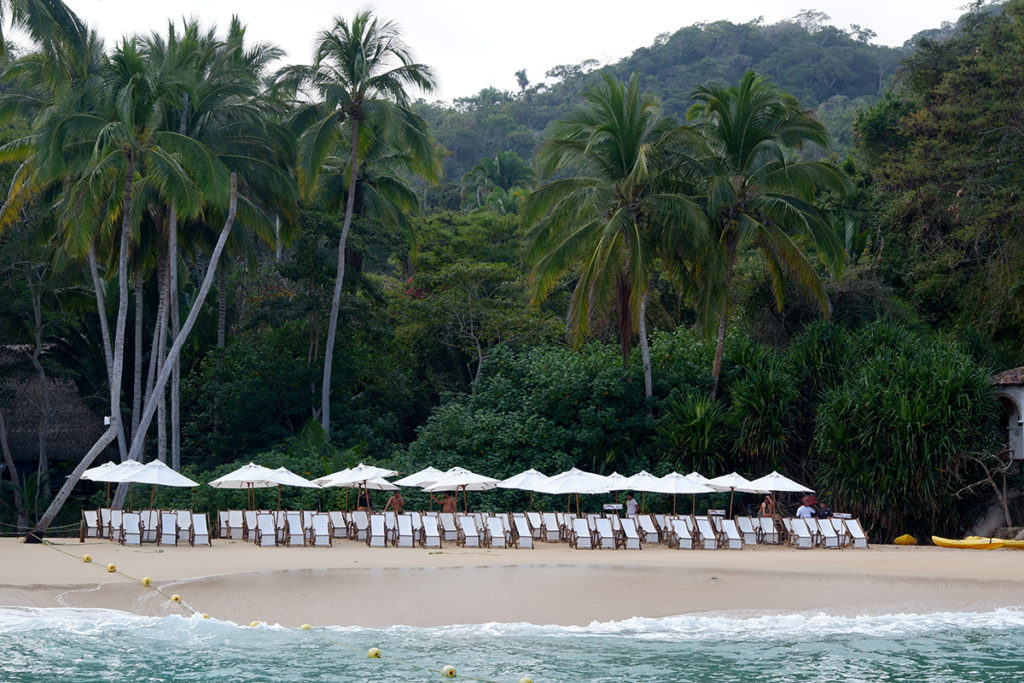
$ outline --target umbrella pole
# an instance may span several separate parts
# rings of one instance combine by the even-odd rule
[[[729,518],[732,519],[733,515],[733,501],[735,490],[734,488],[730,490],[730,497],[729,514]]]
[[[677,515],[676,514],[676,494],[673,494],[673,516]]]
[[[463,486],[464,509],[464,513],[468,514],[468,500],[466,490],[466,486]]]
[[[133,502],[133,483],[129,483],[129,511],[134,511]]]
[[[279,494],[278,496],[277,507],[278,515],[279,515],[281,507],[281,499],[282,485],[278,483],[278,490]]]
[[[576,492],[575,497],[577,512],[577,516],[581,515],[580,514],[579,497],[578,499],[579,494],[577,493]]]
[[[155,484],[151,486],[151,496],[150,509],[153,509],[153,505],[155,497]]]
[[[692,507],[691,516],[695,516],[695,494],[691,494],[692,503]]]
[[[641,512],[644,513],[646,512],[645,503],[645,497],[646,491],[642,491],[642,493]]]

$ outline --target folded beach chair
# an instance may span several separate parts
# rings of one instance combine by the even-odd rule
[[[793,545],[795,542],[795,537],[792,528],[792,518],[784,517],[780,519],[781,528],[779,530],[780,542],[784,542],[788,545]]]
[[[613,530],[617,535],[620,534],[622,528],[621,525],[621,517],[617,514],[609,514],[605,515],[611,524]]]
[[[256,519],[255,532],[250,531],[250,538],[259,546],[267,547],[272,546],[277,546],[277,530],[275,518],[273,514],[266,512],[260,512],[255,515]]]
[[[723,519],[721,522],[721,531],[724,536],[724,542],[729,549],[742,549],[743,541],[735,521],[730,519]]]
[[[525,513],[528,522],[534,539],[539,540],[543,539],[542,517],[540,513],[531,511]]]
[[[227,539],[239,539],[243,538],[244,530],[243,513],[239,510],[219,511],[219,516],[224,516],[220,523],[219,534],[220,538]]]
[[[328,547],[333,545],[332,536],[332,528],[329,513],[314,513],[310,519],[310,528],[308,533],[309,545],[316,547]]]
[[[578,518],[578,515],[567,513],[559,513],[561,526],[560,532],[561,530],[560,540],[564,541],[568,541],[573,531],[573,526],[574,520]]]
[[[387,534],[385,524],[385,519],[384,515],[378,514],[372,514],[369,518],[369,532],[367,538],[367,544],[371,547],[386,547],[387,543]]]
[[[189,541],[192,546],[203,545],[208,546],[212,546],[210,537],[208,519],[205,513],[201,513],[197,514],[193,513],[190,537]]]
[[[845,519],[844,522],[847,532],[852,540],[852,548],[868,548],[868,540],[864,531],[857,519]]]
[[[445,541],[458,541],[459,535],[459,528],[456,522],[456,516],[452,513],[440,513],[438,517]]]
[[[109,535],[111,508],[99,508],[99,522],[98,537],[105,538]]]
[[[642,540],[647,543],[658,543],[660,539],[659,531],[652,516],[648,514],[643,515],[637,515],[635,518],[637,522]]]
[[[230,538],[229,511],[225,510],[218,510],[217,515],[218,524],[217,525],[217,534],[219,538]]]
[[[297,511],[287,511],[285,514],[285,523],[286,527],[285,538],[285,544],[289,546],[304,546],[306,543],[306,534],[303,524],[301,512]]]
[[[593,535],[586,518],[580,518],[572,519],[572,525],[571,534],[568,541],[570,546],[579,549],[583,548],[590,549],[594,549],[595,545]]]
[[[423,536],[423,515],[417,511],[409,512],[410,517],[414,544],[420,544]]]
[[[189,510],[178,510],[177,513],[178,518],[179,540],[182,541],[187,541],[191,538],[192,516],[192,512]]]
[[[669,528],[669,524],[667,520],[667,516],[663,514],[653,514],[654,523],[659,531],[659,540],[662,533]]]
[[[752,545],[758,543],[758,533],[754,526],[755,520],[747,516],[737,516],[735,520],[739,531],[745,544]]]
[[[700,536],[700,541],[704,549],[709,550],[714,550],[719,548],[719,539],[717,534],[711,524],[710,520],[706,517],[697,517],[695,521],[697,526],[697,530]]]
[[[476,523],[476,519],[471,515],[458,515],[457,519],[459,526],[456,543],[464,547],[480,547],[481,542],[480,533]]]
[[[441,542],[441,535],[438,524],[439,518],[435,516],[426,515],[422,517],[423,529],[423,534],[421,543],[424,547],[431,548],[438,548],[442,547]]]
[[[80,542],[84,542],[85,538],[99,538],[101,534],[100,531],[100,512],[97,510],[82,510],[82,518],[80,528]]]
[[[820,536],[820,544],[825,548],[841,548],[839,536],[830,518],[817,519],[817,524]]]
[[[504,521],[502,517],[492,517],[487,517],[487,547],[494,547],[496,543],[501,547],[511,547],[511,535],[507,529]]]
[[[120,509],[111,509],[110,512],[109,523],[107,531],[107,537],[111,539],[120,542],[121,534],[123,527],[123,511]]]
[[[415,537],[413,527],[413,519],[411,514],[402,514],[397,516],[397,528],[393,543],[398,547],[413,547],[415,542]]]
[[[542,534],[541,538],[547,542],[559,542],[561,533],[559,523],[555,513],[543,513],[541,526]]]
[[[515,544],[520,549],[534,549],[534,538],[532,534],[533,530],[530,527],[528,517],[522,516],[513,516],[513,522],[515,530]]]
[[[761,543],[770,544],[775,544],[779,542],[779,536],[775,524],[775,519],[768,517],[763,517],[759,519],[760,530],[759,539]]]
[[[395,543],[395,538],[397,531],[397,517],[394,510],[383,511],[385,526],[385,531],[386,539],[393,544]]]
[[[153,543],[157,542],[160,525],[160,510],[149,509],[140,511],[143,530],[143,542],[149,542]]]
[[[668,521],[671,531],[672,538],[671,545],[679,549],[693,549],[694,545],[694,537],[693,532],[687,522],[689,518],[675,518]]]
[[[165,511],[160,513],[160,525],[158,539],[158,545],[177,545],[179,540],[178,533],[178,516],[176,512],[172,511]]]
[[[256,534],[258,526],[257,517],[257,511],[251,510],[245,510],[243,516],[244,520],[243,531],[243,540],[256,542]]]
[[[801,518],[793,518],[789,520],[789,527],[792,533],[793,540],[793,544],[800,548],[812,548],[814,545],[814,538],[807,525],[805,519]]]
[[[357,510],[350,513],[349,528],[349,539],[366,541],[368,537],[370,521],[368,513],[364,510]]]
[[[123,513],[120,517],[120,529],[119,542],[123,545],[141,545],[142,541],[142,536],[141,515],[138,513]]]
[[[636,524],[636,520],[632,518],[620,518],[616,515],[613,519],[618,520],[620,544],[626,549],[641,549],[641,539]]]
[[[282,545],[287,544],[288,536],[287,511],[277,511],[273,513],[275,520],[277,531],[277,543]],[[301,520],[299,524],[300,532],[301,530]]]
[[[347,537],[347,529],[348,525],[343,512],[339,511],[330,511],[328,514],[332,529],[332,537],[337,538],[343,538]]]
[[[616,549],[620,544],[619,539],[615,533],[608,518],[602,517],[594,517],[593,524],[595,539],[597,546],[603,549]]]

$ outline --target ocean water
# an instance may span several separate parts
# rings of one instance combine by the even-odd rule
[[[654,682],[699,681],[915,681],[1024,681],[1024,611],[1004,609],[983,613],[900,614],[883,616],[769,615],[734,617],[692,615],[655,619],[639,618],[574,627],[498,623],[431,628],[395,627],[380,629],[333,627],[305,631],[269,626],[255,628],[196,617],[145,617],[105,610],[0,608],[0,680],[5,681],[318,681],[438,681],[443,665],[455,666],[458,678],[516,682],[526,675],[535,681]],[[371,646],[383,651],[380,660],[366,657]]]

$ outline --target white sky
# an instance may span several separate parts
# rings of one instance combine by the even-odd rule
[[[855,23],[877,32],[876,43],[899,46],[919,30],[938,27],[944,21],[956,21],[969,0],[724,0],[698,2],[694,0],[400,0],[250,0],[246,2],[218,0],[173,0],[163,3],[146,0],[64,0],[67,4],[111,44],[126,34],[166,30],[167,20],[196,15],[204,26],[226,27],[233,12],[240,15],[251,41],[270,41],[288,52],[287,63],[310,63],[316,33],[331,26],[333,16],[349,17],[357,10],[370,7],[381,17],[398,22],[417,60],[434,68],[440,88],[430,99],[450,99],[474,94],[487,86],[516,91],[515,71],[525,67],[532,84],[544,81],[544,73],[554,65],[578,63],[590,57],[604,63],[616,61],[640,47],[650,45],[658,34],[703,21],[729,20],[740,24],[762,16],[767,24],[792,17],[810,7],[830,15],[832,24],[845,29]]]

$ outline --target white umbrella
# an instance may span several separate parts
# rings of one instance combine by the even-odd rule
[[[496,484],[499,488],[528,490],[530,493],[530,509],[533,510],[533,487],[549,479],[548,476],[532,468],[508,478]]]
[[[443,491],[456,491],[463,490],[464,508],[468,513],[468,501],[466,493],[468,490],[481,491],[495,488],[499,482],[497,479],[478,474],[464,468],[454,467],[444,473],[436,482],[429,486],[423,487],[424,491],[431,493]]]
[[[133,472],[143,466],[141,462],[135,460],[129,459],[116,464],[112,464],[104,471],[100,471],[102,466],[95,468],[90,477],[93,481],[104,481],[108,483],[108,503],[109,501],[109,483],[129,483],[129,509],[133,509],[133,488],[130,482],[126,482],[126,478]]]
[[[645,509],[645,496],[646,492],[652,490],[650,487],[655,486],[660,482],[660,479],[644,470],[641,471],[629,477],[622,477],[621,481],[612,484],[608,487],[613,491],[622,490],[637,490],[642,492],[641,511]]]
[[[382,490],[395,490],[386,488],[393,485],[388,482],[384,482],[382,478],[397,475],[396,471],[376,466],[360,463],[355,467],[345,469],[317,479],[312,482],[322,487],[337,487],[354,488],[367,491],[366,496],[369,497],[368,489]],[[347,505],[347,492],[346,494],[346,507]]]
[[[86,480],[109,483],[111,480],[105,478],[108,473],[116,467],[115,463],[108,461],[98,466],[85,470],[80,478]]]
[[[730,495],[729,517],[732,518],[733,502],[735,491],[750,493],[765,493],[765,491],[756,488],[752,486],[750,481],[733,471],[732,473],[713,478],[707,481],[706,485],[718,491],[722,492],[729,491]]]
[[[777,492],[814,493],[814,490],[806,487],[780,474],[775,470],[771,474],[761,477],[750,482],[751,487],[762,490]]]
[[[121,481],[129,483],[151,484],[151,498],[150,507],[152,508],[155,496],[155,485],[178,487],[193,487],[199,484],[169,467],[163,461],[155,460],[140,467],[132,468]]]
[[[583,471],[574,467],[569,470],[553,476],[546,481],[536,485],[533,489],[538,492],[558,495],[563,494],[575,494],[578,513],[579,511],[579,494],[600,494],[609,492],[609,483],[606,477],[596,474]]]
[[[444,473],[431,466],[426,467],[426,468],[397,480],[391,483],[399,486],[414,487],[423,487],[428,486],[436,482]]]
[[[659,483],[649,489],[653,492],[668,494],[673,494],[673,515],[675,513],[676,494],[689,494],[693,496],[699,493],[713,493],[714,489],[695,481],[687,476],[673,472],[659,479]]]
[[[239,468],[210,482],[211,487],[220,488],[247,489],[249,497],[250,507],[254,507],[255,503],[252,491],[257,488],[268,488],[278,486],[278,509],[280,509],[281,489],[283,485],[306,487],[316,487],[313,483],[283,467],[272,469],[251,462]]]
[[[694,471],[685,476],[692,481],[702,484],[706,484],[710,480],[705,477],[698,472]]]

